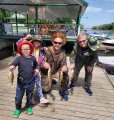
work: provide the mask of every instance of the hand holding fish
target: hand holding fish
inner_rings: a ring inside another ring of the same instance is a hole
[[[43,62],[43,68],[48,69],[49,71],[50,67],[49,63],[45,62]]]
[[[13,71],[17,68],[13,65],[9,66],[9,71]]]
[[[70,64],[70,70],[73,70],[75,68],[75,64]]]
[[[62,65],[61,72],[64,73],[65,71],[65,74],[68,70],[67,66],[65,64],[63,67]]]

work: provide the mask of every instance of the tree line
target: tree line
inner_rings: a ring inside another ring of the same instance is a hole
[[[109,24],[105,24],[97,26],[93,26],[92,29],[97,30],[114,30],[114,22],[113,22]]]

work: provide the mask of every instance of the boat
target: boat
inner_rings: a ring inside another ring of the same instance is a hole
[[[95,32],[93,33],[88,34],[95,37],[96,37],[100,40],[102,40],[106,38],[107,38],[107,34],[102,33],[102,34]]]
[[[105,45],[110,46],[114,46],[114,39],[106,39],[102,41],[102,44]]]
[[[114,57],[112,56],[99,56],[98,59],[99,64],[102,65],[102,66],[106,71],[108,74],[114,75]]]

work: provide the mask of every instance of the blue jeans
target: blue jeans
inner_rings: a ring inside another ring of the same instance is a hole
[[[36,76],[34,77],[37,89],[38,94],[40,99],[44,97],[43,96],[41,85],[41,80],[39,76]]]
[[[24,95],[24,94],[26,90],[26,100],[27,98],[26,104],[26,108],[29,108],[31,104],[32,100],[33,93],[35,82],[33,79],[30,83],[19,83],[18,81],[16,88],[16,94],[15,101],[16,109],[20,110],[22,105],[22,99]]]

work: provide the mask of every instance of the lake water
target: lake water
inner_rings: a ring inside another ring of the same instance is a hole
[[[13,53],[13,48],[12,47],[8,47],[6,48],[2,48],[4,49],[0,50],[0,60],[1,60],[10,56],[11,56],[15,55]]]

